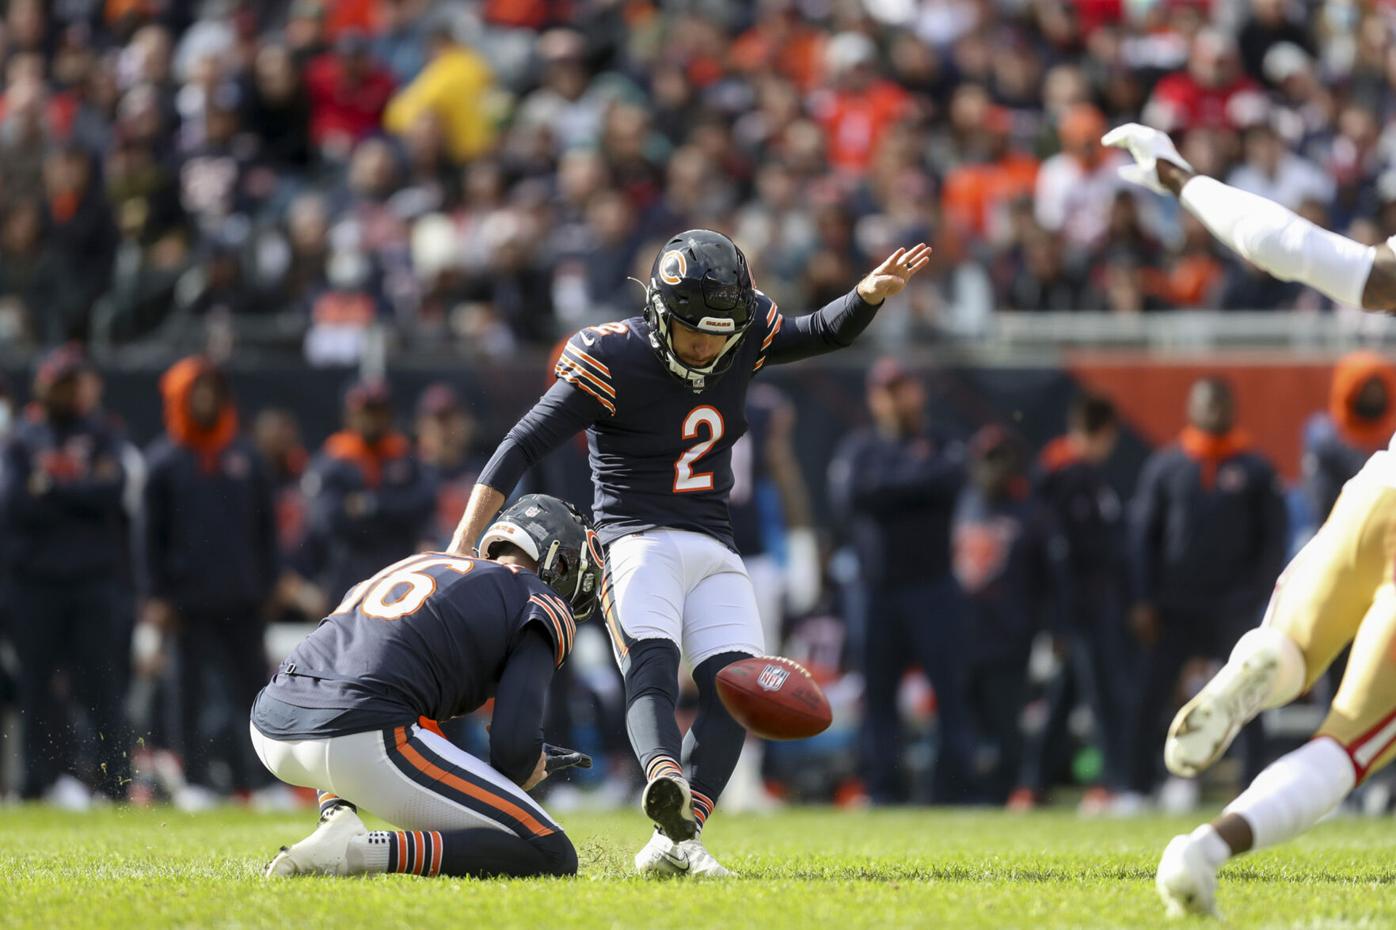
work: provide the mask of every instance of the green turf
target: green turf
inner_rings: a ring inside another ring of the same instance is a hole
[[[1152,886],[1153,867],[1164,842],[1185,825],[1168,820],[1082,821],[1065,812],[1029,815],[903,811],[853,814],[813,808],[766,818],[716,817],[707,832],[708,847],[742,877],[727,883],[651,882],[633,878],[626,867],[647,832],[638,815],[573,815],[563,819],[579,848],[582,874],[575,880],[475,881],[396,876],[367,879],[317,878],[267,883],[258,874],[272,850],[307,833],[314,816],[257,815],[236,811],[194,816],[163,810],[110,810],[86,816],[23,808],[0,809],[0,927],[412,928],[685,928],[836,930],[859,927],[1031,928],[1179,926],[1163,920]],[[1396,928],[1396,827],[1384,819],[1332,821],[1296,843],[1242,860],[1223,872],[1221,900],[1228,928]]]

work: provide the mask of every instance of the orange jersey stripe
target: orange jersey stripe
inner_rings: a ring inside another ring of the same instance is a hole
[[[604,392],[612,397],[616,396],[615,390],[608,381],[601,378],[576,361],[564,355],[558,358],[558,368],[566,368],[578,372]]]
[[[569,373],[565,373],[559,370],[558,376],[575,387],[589,394],[601,404],[613,416],[617,412],[614,404],[609,401],[579,378]]]
[[[605,365],[584,351],[569,343],[564,346],[564,352],[570,353],[579,359],[590,364],[601,374],[608,378],[612,375],[610,369]]]
[[[772,301],[766,322],[769,327],[772,324],[776,318],[778,313],[778,305],[773,301]]]
[[[777,317],[773,327],[766,337],[761,346],[761,350],[765,352],[781,329],[783,324],[783,315]]]
[[[556,664],[561,665],[566,656],[568,646],[566,633],[563,626],[556,613],[555,608],[537,595],[529,597],[530,602],[542,608],[554,627],[556,639]]]
[[[576,624],[570,608],[557,594],[543,594],[544,598],[552,602],[557,608],[569,633],[569,652],[575,643],[576,631]]]
[[[426,759],[410,744],[406,728],[399,727],[396,732],[396,747],[403,758],[416,768],[433,779],[449,786],[498,810],[519,821],[535,836],[550,836],[554,831],[506,796],[494,794],[443,769]]]
[[[613,595],[609,572],[603,574],[601,592],[601,600],[602,616],[616,652],[623,657],[628,655],[628,647],[625,643],[620,631],[615,615]]]

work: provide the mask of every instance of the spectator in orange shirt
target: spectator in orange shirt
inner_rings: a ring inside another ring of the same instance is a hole
[[[1013,148],[1010,143],[1011,116],[1006,109],[990,105],[982,89],[976,87],[969,93],[957,95],[956,102],[961,108],[977,106],[975,97],[983,97],[983,114],[976,119],[979,129],[970,145],[982,147],[984,154],[954,168],[945,176],[942,203],[944,217],[958,235],[1004,243],[1010,235],[1008,207],[1014,200],[1032,194],[1038,173],[1038,161],[1031,155]]]
[[[845,32],[834,37],[826,47],[825,56],[831,87],[816,103],[815,110],[825,132],[828,161],[835,169],[856,175],[864,174],[869,165],[885,130],[908,112],[910,97],[901,87],[880,77],[874,65],[876,47],[871,39],[859,33]]]
[[[805,92],[812,91],[822,77],[825,40],[823,33],[804,24],[792,0],[763,0],[756,22],[732,44],[729,61],[735,70],[753,76],[774,72],[791,80]]]

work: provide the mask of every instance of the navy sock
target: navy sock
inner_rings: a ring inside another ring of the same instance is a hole
[[[731,776],[740,756],[746,737],[745,729],[731,716],[717,694],[715,680],[719,670],[734,662],[751,657],[747,653],[729,652],[708,658],[694,669],[693,676],[698,689],[698,713],[685,741],[684,755],[689,761],[694,814],[701,830]]]
[[[665,774],[681,774],[680,759],[682,744],[675,716],[678,697],[678,675],[680,655],[678,646],[667,639],[644,639],[631,644],[625,671],[626,723],[632,746],[648,781]]]

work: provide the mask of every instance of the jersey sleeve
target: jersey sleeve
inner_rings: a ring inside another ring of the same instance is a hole
[[[528,585],[529,594],[519,625],[520,631],[526,630],[531,624],[543,629],[553,647],[555,666],[560,667],[572,650],[576,635],[576,625],[569,606],[545,585],[540,582]]]
[[[511,429],[477,477],[477,483],[509,494],[526,472],[548,453],[595,421],[602,414],[592,400],[563,381],[557,381],[544,395]]]
[[[583,329],[566,342],[554,368],[555,376],[593,399],[609,415],[615,415],[618,394],[612,369],[605,359],[609,355],[607,343],[611,338],[625,335],[626,323],[610,323]]]
[[[868,304],[853,290],[813,313],[787,319],[774,302],[759,292],[762,303],[770,305],[754,324],[765,328],[753,370],[758,371],[768,362],[780,364],[798,361],[847,347],[870,325],[881,305]]]

